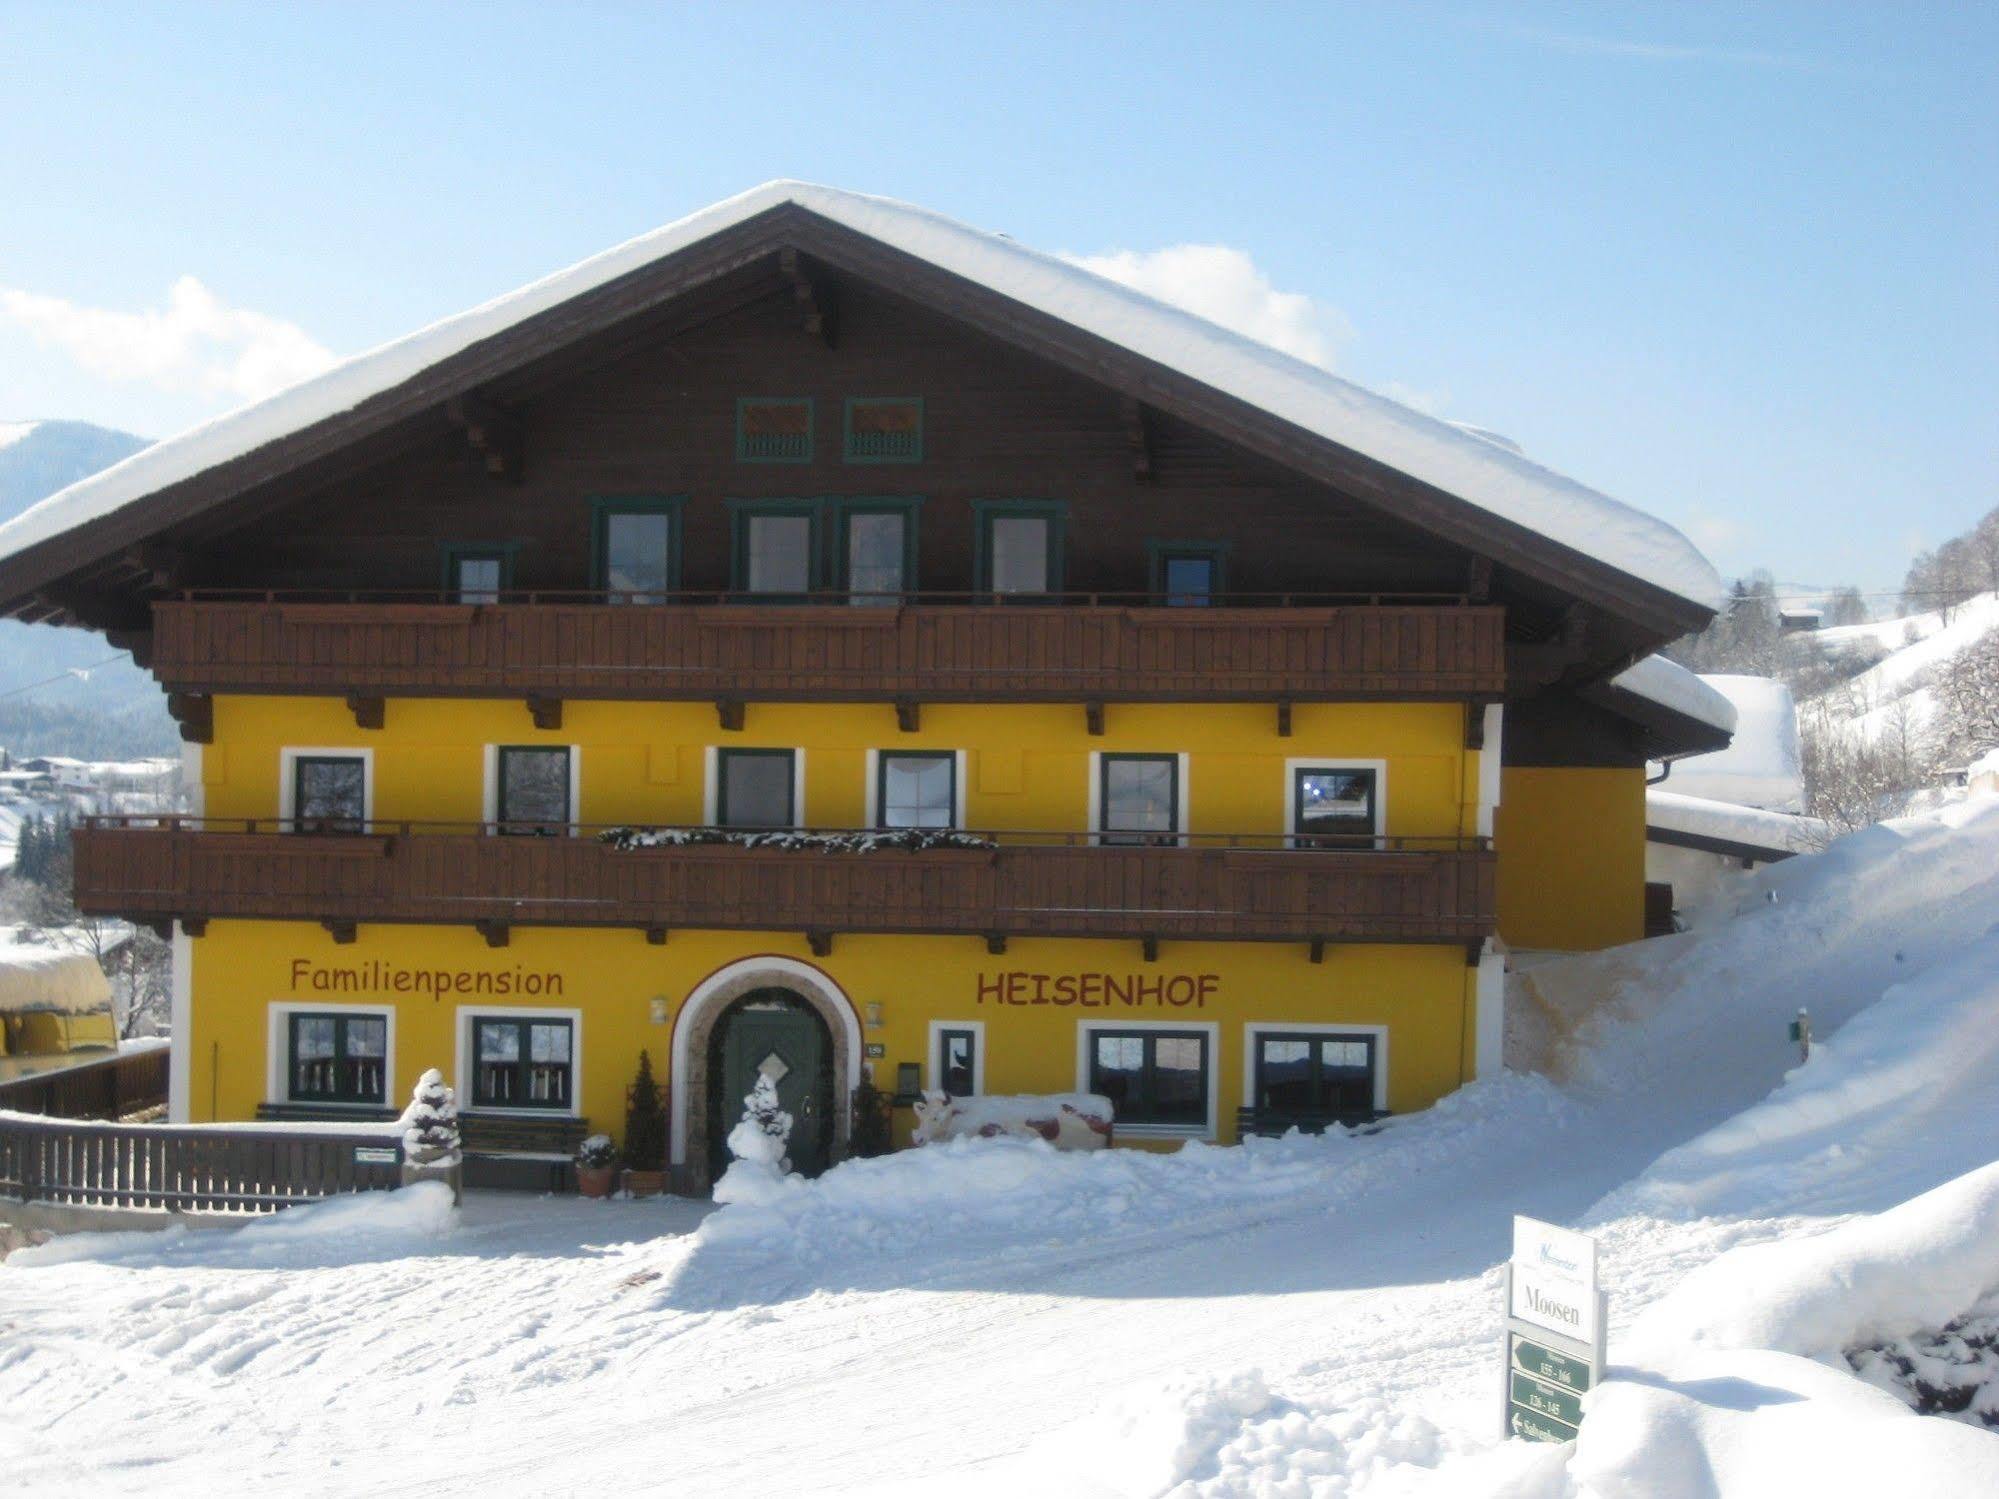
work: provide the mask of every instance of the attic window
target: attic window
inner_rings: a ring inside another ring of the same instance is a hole
[[[744,398],[737,400],[736,456],[740,462],[809,463],[813,455],[813,404],[811,398]]]
[[[847,463],[915,463],[923,457],[923,403],[920,397],[856,397],[847,399],[845,411],[844,457]]]

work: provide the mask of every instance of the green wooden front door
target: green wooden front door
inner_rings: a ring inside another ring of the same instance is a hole
[[[831,1141],[832,1112],[831,1059],[824,1023],[802,1000],[784,990],[762,990],[744,998],[722,1021],[720,1066],[712,1074],[717,1080],[711,1108],[711,1177],[717,1179],[729,1161],[725,1136],[743,1116],[745,1101],[760,1070],[773,1078],[781,1106],[794,1117],[787,1151],[793,1171],[812,1177],[826,1168]]]

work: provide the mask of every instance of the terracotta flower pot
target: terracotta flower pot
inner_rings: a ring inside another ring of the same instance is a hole
[[[581,1196],[591,1198],[608,1198],[614,1192],[617,1173],[614,1167],[596,1167],[578,1166],[577,1171],[578,1192]]]
[[[625,1171],[625,1188],[633,1198],[641,1198],[659,1195],[664,1189],[665,1172],[657,1170],[629,1170]]]

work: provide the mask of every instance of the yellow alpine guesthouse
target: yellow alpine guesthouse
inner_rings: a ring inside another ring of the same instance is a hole
[[[1532,463],[1503,441],[1432,419],[1059,260],[901,203],[779,182],[732,199],[129,459],[0,526],[0,604],[10,616],[104,630],[161,681],[187,744],[188,816],[93,819],[74,836],[78,905],[172,931],[177,985],[170,1112],[179,1120],[388,1117],[431,1066],[458,1089],[476,1181],[559,1184],[583,1135],[619,1131],[641,1051],[664,1088],[672,1185],[705,1192],[754,1078],[776,1083],[800,1171],[905,1139],[917,1095],[1092,1091],[1113,1101],[1118,1145],[1217,1140],[1419,1109],[1500,1065],[1508,952],[1618,944],[1644,933],[1645,764],[1725,744],[1728,705],[1651,651],[1711,618],[1720,590],[1709,564],[1673,529]]]

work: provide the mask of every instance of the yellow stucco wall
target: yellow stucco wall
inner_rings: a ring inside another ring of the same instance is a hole
[[[995,956],[974,939],[842,935],[826,957],[813,957],[797,933],[674,932],[665,946],[650,946],[638,931],[516,928],[507,947],[494,950],[466,928],[364,925],[356,942],[339,946],[314,923],[217,921],[192,943],[189,1111],[193,1121],[248,1118],[279,1086],[284,1044],[280,1006],[368,1005],[394,1011],[392,1097],[400,1104],[429,1065],[459,1082],[461,1042],[473,1013],[504,1013],[511,1006],[579,1012],[578,1100],[593,1125],[621,1134],[624,1095],[642,1047],[649,1050],[661,1081],[670,1084],[672,1028],[690,994],[715,971],[752,955],[773,955],[811,966],[838,988],[863,1023],[870,1003],[881,1006],[882,1024],[861,1039],[885,1047],[874,1076],[892,1088],[900,1062],[928,1063],[930,1021],[984,1022],[986,1091],[995,1093],[1069,1091],[1079,1086],[1080,1025],[1143,1022],[1210,1027],[1219,1137],[1233,1138],[1233,1113],[1242,1101],[1248,1023],[1314,1023],[1386,1028],[1387,1104],[1397,1112],[1423,1107],[1455,1088],[1470,1074],[1473,976],[1459,947],[1358,945],[1330,948],[1322,964],[1312,964],[1303,945],[1165,943],[1157,963],[1145,964],[1135,942],[1023,938]],[[1037,1004],[1033,976],[1099,974],[1147,984],[1145,1003],[1059,1004],[1047,983]],[[395,994],[395,972],[465,974],[467,992],[485,975],[510,977],[516,991],[531,974],[540,993],[499,999],[468,992]],[[997,997],[1008,972],[1026,973],[1008,1004]],[[663,1024],[652,1019],[654,997],[665,1000]]]
[[[984,1021],[987,1092],[1066,1091],[1078,1086],[1079,1019],[1212,1025],[1218,1136],[1232,1139],[1251,1022],[1384,1027],[1388,1106],[1397,1111],[1426,1106],[1472,1072],[1475,983],[1461,947],[1357,944],[1333,948],[1315,965],[1303,944],[1164,944],[1157,964],[1143,963],[1137,942],[1017,939],[997,957],[975,939],[836,935],[833,953],[814,959],[800,933],[674,931],[665,946],[649,946],[640,931],[515,928],[508,948],[490,949],[472,929],[363,924],[357,942],[338,946],[317,923],[216,921],[192,944],[187,1112],[193,1120],[243,1118],[274,1093],[278,1004],[381,1003],[395,1010],[393,1097],[404,1099],[421,1069],[437,1065],[455,1080],[469,1012],[514,1002],[580,1012],[579,1108],[598,1126],[621,1126],[624,1090],[643,1046],[669,1085],[672,1022],[701,980],[746,955],[773,953],[817,967],[856,1007],[882,1006],[876,1079],[892,1087],[898,1062],[928,1062],[930,1021]],[[962,750],[964,826],[1002,830],[1084,830],[1089,824],[1092,751],[1183,753],[1187,831],[1283,835],[1289,760],[1379,761],[1389,834],[1455,835],[1475,830],[1478,756],[1464,752],[1462,708],[1452,704],[1297,705],[1290,737],[1280,736],[1272,706],[1109,705],[1105,735],[1090,736],[1080,705],[924,705],[920,733],[901,733],[888,705],[750,705],[743,732],[721,733],[710,704],[566,702],[561,731],[537,731],[518,701],[390,700],[384,729],[362,731],[340,699],[225,697],[215,705],[215,742],[203,751],[204,810],[212,817],[277,817],[284,749],[368,749],[376,820],[478,821],[486,812],[486,746],[501,743],[576,746],[581,822],[699,823],[706,817],[709,752],[716,746],[804,751],[804,823],[853,827],[866,821],[869,750]],[[1149,981],[1210,976],[1204,1001],[1098,1007],[980,1001],[980,983],[1010,972],[1052,976],[1100,973]],[[562,992],[503,1002],[474,993],[383,993],[372,962],[406,970],[557,975]],[[654,998],[663,999],[667,1023],[652,1021]],[[346,988],[321,974],[361,974]]]
[[[1637,940],[1644,936],[1645,799],[1643,769],[1508,767],[1504,771],[1497,821],[1499,933],[1512,948],[1595,949]]]

